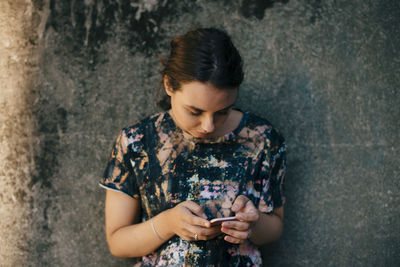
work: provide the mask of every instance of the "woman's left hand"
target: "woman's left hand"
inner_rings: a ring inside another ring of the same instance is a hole
[[[250,199],[243,195],[239,195],[235,200],[232,207],[232,212],[236,213],[235,218],[236,216],[237,221],[231,221],[222,223],[221,231],[226,234],[225,241],[236,244],[239,244],[250,237],[253,225],[258,221],[259,217],[259,212]]]

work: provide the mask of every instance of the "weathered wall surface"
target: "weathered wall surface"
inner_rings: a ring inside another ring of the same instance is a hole
[[[108,252],[104,235],[103,206],[105,192],[96,185],[104,169],[114,139],[120,128],[159,110],[154,105],[154,96],[159,86],[161,66],[156,55],[167,56],[171,38],[192,28],[212,26],[226,28],[244,57],[246,75],[237,106],[267,117],[286,137],[288,146],[287,201],[285,217],[285,231],[280,241],[263,248],[266,266],[396,266],[400,261],[400,179],[399,126],[400,104],[400,4],[397,0],[377,1],[291,1],[287,0],[267,1],[246,0],[238,1],[176,1],[40,0],[25,1],[6,0],[0,2],[0,217],[0,261],[2,266],[129,266],[134,261],[114,258]]]
[[[36,39],[36,32],[40,23],[38,14],[30,2],[16,0],[18,1],[0,1],[0,266],[25,266],[29,259],[30,241],[33,237],[30,231],[31,224],[30,220],[37,210],[30,201],[35,198],[36,189],[29,185],[36,169],[34,157],[39,138],[34,132],[36,128],[35,119],[33,114],[34,100],[35,75],[39,68],[39,54],[37,50]]]

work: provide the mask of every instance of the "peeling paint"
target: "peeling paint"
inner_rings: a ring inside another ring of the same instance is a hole
[[[136,3],[131,3],[130,5],[133,7],[137,8],[136,15],[135,13],[135,18],[138,22],[139,21],[143,12],[153,12],[154,9],[155,11],[159,2],[160,1],[154,0],[142,0]],[[166,5],[161,5],[164,6]]]
[[[264,16],[266,9],[271,8],[273,7],[275,3],[279,2],[285,4],[289,2],[289,0],[243,0],[242,3],[241,8],[241,12],[243,16],[247,18],[254,17],[260,20],[261,20],[265,17]]]
[[[117,1],[109,3],[107,0],[72,0],[69,2],[51,0],[47,1],[50,11],[49,18],[47,21],[46,28],[50,27],[60,34],[70,33],[74,36],[65,36],[67,42],[74,43],[75,53],[80,54],[86,50],[91,54],[95,61],[97,50],[100,46],[119,31],[125,36],[124,39],[125,44],[131,48],[132,53],[139,51],[145,51],[150,54],[157,50],[161,41],[164,37],[164,33],[160,30],[162,21],[188,11],[194,12],[197,6],[195,2],[189,4],[176,0],[165,0],[161,3],[155,0],[146,1],[144,0],[134,2],[126,1]]]

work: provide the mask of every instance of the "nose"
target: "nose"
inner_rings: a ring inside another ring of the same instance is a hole
[[[213,116],[207,116],[209,117],[205,117],[202,122],[202,127],[203,131],[209,133],[213,131],[214,129],[214,120]]]

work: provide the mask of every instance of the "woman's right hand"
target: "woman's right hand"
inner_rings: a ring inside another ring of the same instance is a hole
[[[173,208],[167,211],[168,213],[168,220],[169,228],[177,235],[183,239],[190,241],[197,241],[195,237],[197,233],[198,240],[208,240],[212,239],[221,234],[220,226],[215,226],[211,227],[209,222],[201,206],[192,201],[186,201],[179,204]]]

